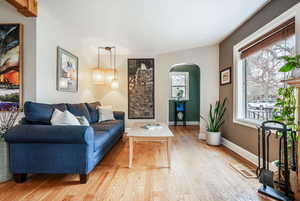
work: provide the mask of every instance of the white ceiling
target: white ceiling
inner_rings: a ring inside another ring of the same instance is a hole
[[[267,2],[267,0],[42,0],[43,7],[50,11],[54,15],[63,23],[76,32],[81,39],[95,43],[95,41],[106,41],[114,44],[105,44],[108,45],[116,45],[127,48],[132,53],[148,53],[155,54],[196,47],[201,46],[216,44],[220,42],[242,23]]]

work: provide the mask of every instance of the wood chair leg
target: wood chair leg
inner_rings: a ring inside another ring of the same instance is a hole
[[[82,174],[78,175],[80,176],[80,184],[86,184],[88,180],[88,174]]]
[[[27,174],[14,174],[13,177],[15,182],[18,183],[24,183],[27,179]]]

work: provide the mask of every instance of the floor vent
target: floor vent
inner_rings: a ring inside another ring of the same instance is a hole
[[[240,173],[240,174],[249,179],[252,178],[257,178],[255,171],[256,171],[255,168],[251,168],[239,163],[233,162],[231,162],[230,165],[231,167]]]

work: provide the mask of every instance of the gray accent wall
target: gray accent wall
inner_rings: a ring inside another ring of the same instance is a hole
[[[241,26],[228,37],[223,41],[219,45],[219,60],[220,70],[229,67],[233,67],[233,46],[253,33],[296,4],[300,2],[299,0],[273,0],[258,12],[250,19]],[[257,155],[257,130],[253,128],[248,127],[233,123],[233,81],[231,85],[220,86],[220,92],[219,90],[220,99],[228,98],[227,112],[225,117],[226,121],[222,129],[222,133],[225,138],[239,146]]]

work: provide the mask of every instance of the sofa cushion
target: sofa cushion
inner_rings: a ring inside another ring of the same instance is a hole
[[[55,108],[61,110],[61,111],[65,111],[67,109],[66,104],[52,104],[54,105],[49,104],[35,103],[36,102],[26,101],[24,105],[24,112],[26,121],[28,121],[32,123],[41,124],[50,124],[50,119],[51,121],[52,114]]]
[[[59,104],[51,104],[52,108],[53,106],[53,112],[55,108],[56,109],[57,109],[63,112],[66,110],[67,110],[67,105],[65,103],[61,103]]]
[[[86,105],[88,109],[91,119],[91,123],[95,123],[98,122],[99,116],[99,114],[97,108],[97,107],[102,105],[101,104],[100,102],[94,102],[92,103],[86,103]]]
[[[113,132],[117,131],[117,130],[122,128],[123,124],[124,123],[120,120],[111,120],[109,121],[102,122],[96,123],[91,125],[93,128],[95,132],[100,131],[108,131]]]
[[[104,149],[102,148],[106,148],[105,146],[109,144],[119,137],[120,133],[119,131],[122,127],[122,121],[118,120],[111,120],[113,121],[109,121],[98,123],[96,123],[91,125],[94,130],[95,136],[95,151],[98,151]],[[104,147],[103,147],[100,145],[104,145]]]
[[[73,115],[78,116],[85,116],[89,122],[91,122],[91,118],[88,110],[85,104],[83,103],[79,103],[81,104],[67,104],[67,107],[68,109]]]

